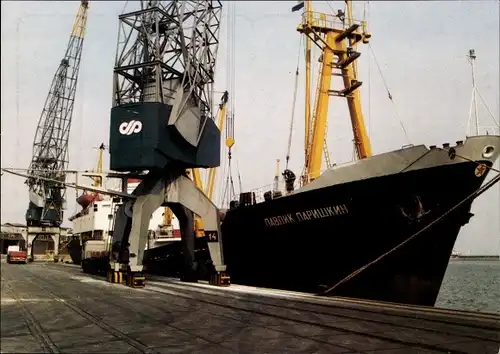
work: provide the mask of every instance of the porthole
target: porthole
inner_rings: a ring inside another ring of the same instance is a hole
[[[488,146],[486,146],[483,150],[482,155],[484,158],[488,158],[492,157],[495,149],[495,147],[490,145]]]

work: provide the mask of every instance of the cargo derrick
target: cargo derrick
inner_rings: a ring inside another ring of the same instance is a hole
[[[367,32],[365,20],[360,23],[353,20],[352,13],[352,1],[346,1],[346,13],[340,9],[335,16],[312,12],[312,1],[307,0],[296,6],[292,11],[305,7],[301,23],[296,29],[305,36],[306,44],[306,66],[305,133],[305,166],[301,181],[302,185],[307,184],[320,176],[323,154],[328,165],[330,165],[328,152],[326,148],[326,135],[329,100],[330,96],[346,98],[351,119],[356,155],[360,160],[372,156],[371,144],[367,134],[361,107],[360,94],[358,89],[362,84],[357,78],[357,71],[356,60],[362,55],[355,50],[359,42],[367,44],[372,35]],[[314,112],[311,116],[310,84],[311,70],[311,43],[315,44],[321,50],[320,63],[320,73],[318,79]],[[332,76],[342,76],[343,86],[340,90],[331,90]]]
[[[51,236],[54,241],[54,252],[57,256],[60,231],[66,202],[66,189],[65,184],[68,161],[68,142],[73,110],[85,31],[87,21],[88,1],[81,1],[65,53],[53,78],[38,124],[33,144],[33,152],[26,182],[29,188],[29,205],[25,216],[28,229],[28,255],[32,260],[32,244],[39,234]]]
[[[212,110],[213,104],[213,84],[222,6],[219,1],[140,1],[142,9],[119,16],[120,27],[113,83],[114,92],[110,123],[110,168],[115,171],[132,173],[145,172],[139,185],[133,192],[134,199],[123,203],[117,210],[113,235],[113,246],[108,279],[112,280],[121,278],[116,273],[126,272],[126,284],[133,287],[144,285],[143,258],[151,215],[159,207],[169,207],[179,219],[185,265],[181,280],[196,281],[196,264],[194,260],[194,213],[202,218],[208,240],[208,246],[213,264],[211,283],[219,285],[229,283],[223,262],[218,209],[186,174],[186,169],[219,167],[220,163],[220,132],[215,123]]]

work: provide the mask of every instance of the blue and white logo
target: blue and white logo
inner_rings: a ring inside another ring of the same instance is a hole
[[[132,120],[131,121],[120,124],[119,129],[120,134],[125,135],[129,135],[133,134],[138,133],[142,130],[142,124],[140,121]]]

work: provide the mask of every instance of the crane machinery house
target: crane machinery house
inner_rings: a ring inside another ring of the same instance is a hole
[[[110,166],[112,170],[120,171],[162,169],[173,160],[183,162],[187,168],[194,167],[202,167],[207,168],[220,166],[220,133],[213,119],[198,118],[193,115],[185,114],[177,118],[173,117],[172,105],[156,102],[143,102],[141,103],[130,103],[113,107],[111,111],[110,136],[110,151],[111,159]],[[200,134],[199,141],[196,135]],[[201,120],[204,124],[200,125]]]

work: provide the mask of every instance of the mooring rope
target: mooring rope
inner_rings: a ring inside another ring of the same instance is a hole
[[[324,291],[317,294],[321,296],[329,294],[342,284],[352,279],[366,269],[400,248],[446,217],[469,200],[477,198],[487,190],[500,181],[500,171],[498,171],[497,175],[484,185],[465,198],[443,214],[434,220],[405,240],[380,256],[379,257],[356,270],[335,284]],[[482,165],[491,170],[497,171],[497,170],[478,162],[470,160],[460,155],[455,156],[474,162],[478,165]]]

